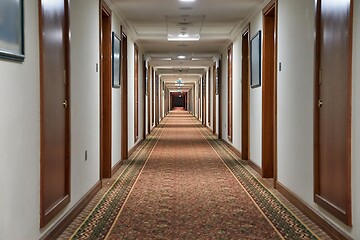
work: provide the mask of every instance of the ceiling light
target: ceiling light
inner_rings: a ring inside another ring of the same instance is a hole
[[[182,33],[182,34],[175,35],[173,34],[168,34],[168,41],[183,41],[181,42],[188,41],[198,41],[200,39],[200,35],[198,34],[191,35]]]
[[[178,59],[185,59],[187,57],[183,55],[180,55],[179,57],[178,55]]]
[[[180,2],[194,2],[196,0],[180,0]]]
[[[188,38],[189,36],[189,34],[185,33],[181,33],[183,34],[179,34],[178,37],[181,38]]]

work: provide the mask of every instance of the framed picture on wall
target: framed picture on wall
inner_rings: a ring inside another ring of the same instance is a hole
[[[24,27],[23,0],[0,0],[0,58],[16,61],[23,62],[25,57],[24,48]]]
[[[258,31],[255,36],[251,39],[250,44],[250,75],[251,73],[250,84],[251,88],[261,87],[261,31]]]
[[[120,84],[121,62],[121,41],[119,37],[114,33],[116,32],[112,32],[112,87],[115,88],[120,88]]]

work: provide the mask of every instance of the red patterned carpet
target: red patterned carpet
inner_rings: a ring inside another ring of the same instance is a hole
[[[223,162],[213,148],[204,137],[196,125],[194,120],[186,111],[172,111],[162,124],[163,132],[138,177],[114,222],[107,236],[108,239],[282,239],[278,232],[260,210],[238,180]]]

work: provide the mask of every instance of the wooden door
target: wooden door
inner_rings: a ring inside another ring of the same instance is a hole
[[[249,29],[247,29],[242,36],[242,127],[241,125],[242,133],[242,150],[241,152],[243,161],[249,159],[250,139],[250,89],[249,68],[250,64],[249,63],[250,57],[249,46],[250,42]]]
[[[122,75],[121,88],[122,88],[121,95],[122,93],[121,100],[121,110],[122,108],[121,117],[121,156],[122,160],[127,159],[128,157],[128,50],[127,46],[128,42],[127,39],[127,35],[121,30],[122,34],[121,49],[122,49],[121,62],[121,71]]]
[[[159,77],[156,73],[155,76],[155,125],[156,127],[159,123],[159,111],[160,113],[159,104]]]
[[[213,117],[212,115],[213,121],[213,134],[216,134],[216,129],[217,123],[216,118],[217,114],[216,109],[216,100],[217,92],[216,90],[217,86],[216,81],[217,83],[217,76],[216,72],[217,72],[216,68],[216,64],[214,64],[213,69]]]
[[[232,44],[228,50],[228,103],[227,107],[228,109],[228,138],[230,142],[232,141],[233,123],[233,109],[232,111],[233,103],[232,104],[233,96],[233,53]]]
[[[152,108],[151,106],[152,100],[151,95],[152,97],[151,90],[151,83],[152,77],[151,75],[152,71],[150,66],[148,66],[147,72],[148,70],[147,77],[147,102],[148,100],[147,107],[147,113],[148,117],[147,122],[147,134],[150,134],[151,132],[152,121],[151,118],[151,112]]]
[[[207,119],[206,121],[207,114],[206,107],[207,103],[205,102],[207,102],[206,91],[206,74],[204,74],[202,78],[202,100],[203,98],[202,103],[202,123],[205,127],[206,125],[206,123]]]
[[[263,12],[264,18],[263,61],[263,71],[262,94],[262,177],[267,178],[273,178],[275,170],[275,154],[276,124],[275,126],[276,118],[276,87],[275,68],[276,70],[275,61],[275,18],[276,14],[275,1],[271,1],[265,8]]]
[[[111,64],[111,10],[102,0],[101,5],[101,24],[100,39],[101,55],[100,70],[101,74],[100,85],[100,100],[101,106],[100,127],[101,135],[100,140],[101,144],[100,148],[101,160],[101,178],[110,178],[112,173],[112,105],[112,97]]]
[[[68,2],[61,0],[40,0],[40,62],[41,112],[41,164],[40,162],[41,175],[40,179],[41,185],[41,211],[40,226],[43,227],[61,211],[70,201],[70,178],[69,123],[69,57],[68,46],[69,42],[68,13]]]
[[[346,224],[351,225],[351,94],[352,38],[352,12],[353,1],[349,0],[322,0],[317,2],[317,51],[315,95],[315,202],[330,212]]]
[[[138,78],[139,60],[139,53],[138,48],[135,44],[134,46],[134,141],[136,142],[138,139],[138,105],[139,107],[138,100]]]
[[[218,126],[219,127],[218,134],[218,138],[221,139],[222,139],[222,100],[223,95],[222,92],[222,61],[220,58],[219,62],[218,73],[218,93],[219,97],[218,110],[218,116],[219,121]]]

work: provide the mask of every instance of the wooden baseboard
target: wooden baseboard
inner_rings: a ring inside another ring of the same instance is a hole
[[[121,166],[122,164],[122,160],[120,159],[112,168],[111,173],[112,171],[111,176],[112,176],[116,173]]]
[[[276,189],[286,198],[297,208],[305,215],[316,224],[333,239],[345,240],[349,240],[353,238],[348,236],[343,232],[331,223],[325,219],[321,216],[313,209],[300,199],[297,195],[292,192],[279,182],[277,180],[276,185]]]
[[[240,158],[242,157],[242,156],[241,152],[232,145],[226,141],[225,140],[221,140],[222,144],[223,143],[232,151]]]
[[[39,239],[42,240],[48,240],[55,239],[61,235],[62,233],[75,219],[87,205],[96,194],[101,188],[102,184],[101,180],[99,180],[78,202],[72,207],[70,211],[57,222],[52,228],[48,230],[46,234]]]
[[[143,138],[142,140],[135,144],[129,151],[128,156],[130,157],[142,144],[144,140]]]
[[[256,164],[256,163],[249,159],[250,160],[247,160],[249,166],[255,170],[260,176],[262,175],[262,171],[261,167]]]

